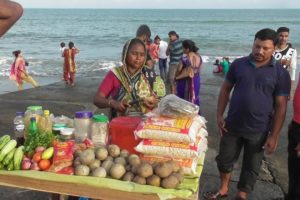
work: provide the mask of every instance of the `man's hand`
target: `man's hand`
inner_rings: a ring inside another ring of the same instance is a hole
[[[220,134],[222,137],[224,133],[228,132],[228,130],[226,128],[226,124],[224,119],[223,116],[218,116],[217,119],[217,121],[219,129]]]
[[[276,137],[271,134],[270,134],[267,139],[263,147],[264,151],[265,149],[266,154],[270,154],[274,152],[275,152],[275,151],[277,147],[278,141],[277,137]]]
[[[298,143],[297,147],[294,149],[297,151],[297,155],[300,159],[300,143]]]

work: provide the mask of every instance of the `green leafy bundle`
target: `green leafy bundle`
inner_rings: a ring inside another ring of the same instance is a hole
[[[55,138],[56,137],[52,134],[46,133],[42,133],[38,132],[36,135],[32,136],[29,135],[26,139],[24,144],[25,148],[25,152],[29,153],[33,153],[34,152],[36,147],[42,146],[46,148],[50,147],[52,142]]]

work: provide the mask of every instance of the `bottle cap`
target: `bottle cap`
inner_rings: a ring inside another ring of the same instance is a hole
[[[60,134],[63,135],[67,136],[68,135],[72,135],[74,131],[74,128],[65,128],[60,130]]]
[[[31,117],[30,120],[31,121],[36,121],[36,118],[35,117]]]
[[[91,118],[93,115],[94,114],[90,111],[79,111],[75,113],[75,118]]]
[[[39,110],[42,110],[42,106],[30,106],[26,108],[28,109],[27,110],[35,111]]]
[[[44,110],[44,115],[49,115],[50,113],[50,111],[48,110]]]
[[[24,116],[24,112],[20,111],[19,111],[15,113],[17,114],[15,115],[20,116]]]
[[[107,116],[103,115],[105,114],[101,114],[99,115],[94,115],[93,117],[93,121],[98,122],[105,122],[105,123],[109,121]]]
[[[67,128],[67,125],[65,124],[53,124],[52,129],[56,131],[61,130]]]

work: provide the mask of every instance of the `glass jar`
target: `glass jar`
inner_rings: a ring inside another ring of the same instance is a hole
[[[91,117],[92,119],[93,113],[90,111],[79,111],[75,113],[74,126],[75,130],[74,135],[75,133],[75,141],[78,143],[80,143],[84,141],[88,136],[88,131],[91,121]]]
[[[108,121],[109,123],[108,117],[103,114],[99,114],[101,115],[94,115],[92,119],[91,125],[89,131],[89,136],[95,146],[97,146],[106,145],[108,142]]]
[[[59,123],[55,123],[57,124],[53,124],[52,129],[52,131],[53,135],[58,136],[59,136],[61,131],[66,128],[67,128],[67,125],[65,124]]]
[[[30,106],[28,107],[27,107],[24,118],[25,129],[24,134],[25,139],[27,138],[29,126],[30,124],[30,120],[33,116],[35,118],[37,123],[38,123],[40,119],[43,114],[42,106]]]
[[[65,128],[61,130],[60,133],[60,140],[62,141],[66,141],[74,139],[73,136],[74,136],[73,132],[74,134],[74,128]]]

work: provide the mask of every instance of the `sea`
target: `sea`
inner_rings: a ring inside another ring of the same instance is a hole
[[[137,29],[142,24],[146,24],[150,27],[152,34],[152,39],[158,34],[163,40],[168,41],[168,32],[173,30],[177,32],[182,39],[190,39],[195,41],[204,60],[203,73],[210,75],[214,67],[213,63],[224,56],[229,57],[231,61],[239,57],[249,55],[253,42],[255,33],[262,28],[269,28],[276,29],[281,26],[290,27],[290,41],[300,52],[300,9],[243,9],[224,9],[176,9],[77,9],[25,9],[23,16],[0,40],[0,78],[8,80],[9,71],[14,58],[12,54],[13,50],[22,50],[25,58],[29,63],[27,69],[31,75],[44,79],[54,81],[61,81],[63,60],[61,56],[59,43],[73,41],[80,52],[76,58],[78,67],[77,76],[96,76],[103,77],[110,68],[120,65],[122,47],[127,40],[134,37]],[[298,64],[300,59],[300,54],[298,54]]]

